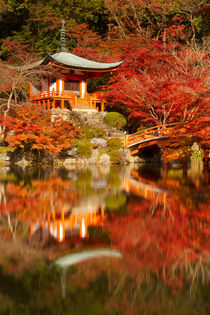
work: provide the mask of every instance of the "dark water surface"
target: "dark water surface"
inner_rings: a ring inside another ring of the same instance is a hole
[[[189,169],[166,169],[147,167],[97,167],[78,169],[46,169],[30,168],[13,170],[2,168],[0,172],[0,314],[72,314],[79,315],[110,314],[114,315],[123,314],[163,314],[194,315],[210,314],[210,174],[194,161]]]

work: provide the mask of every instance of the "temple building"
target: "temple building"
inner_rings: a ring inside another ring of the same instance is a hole
[[[116,69],[123,62],[107,63],[96,62],[79,57],[69,52],[66,47],[64,21],[62,21],[62,25],[60,43],[60,48],[58,52],[52,55],[48,55],[43,59],[28,66],[29,69],[45,66],[50,66],[56,70],[55,75],[49,76],[51,75],[44,76],[39,84],[34,85],[30,83],[30,100],[35,104],[40,104],[46,109],[55,109],[53,108],[86,110],[91,109],[100,111],[104,111],[104,102],[102,93],[87,93],[87,81],[91,78],[97,78],[106,73],[110,73]]]

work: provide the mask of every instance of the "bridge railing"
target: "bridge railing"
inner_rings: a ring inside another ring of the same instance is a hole
[[[178,123],[174,123],[170,124],[160,125],[142,130],[130,135],[125,135],[125,139],[124,143],[126,147],[127,145],[128,147],[136,144],[142,141],[156,138],[169,135],[174,128],[177,124]]]

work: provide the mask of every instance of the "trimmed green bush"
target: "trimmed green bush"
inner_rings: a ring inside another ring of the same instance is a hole
[[[127,122],[125,118],[121,113],[115,112],[109,112],[104,118],[104,122],[105,120],[106,124],[112,127],[114,127],[118,129],[118,130],[122,130],[125,126]]]

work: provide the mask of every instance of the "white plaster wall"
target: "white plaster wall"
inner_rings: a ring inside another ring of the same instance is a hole
[[[54,91],[52,90],[56,91],[56,82],[52,83],[50,85],[50,91]]]
[[[85,83],[86,82],[82,81],[82,87],[81,91],[82,89],[81,94],[82,92],[81,98],[85,98]]]

